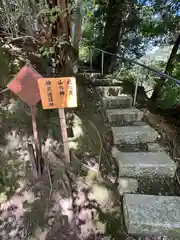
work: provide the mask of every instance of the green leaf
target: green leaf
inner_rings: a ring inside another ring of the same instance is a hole
[[[88,17],[92,17],[93,15],[93,13],[91,12],[89,12],[87,13]]]

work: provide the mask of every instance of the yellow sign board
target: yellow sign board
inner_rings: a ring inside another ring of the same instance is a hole
[[[42,103],[43,109],[51,109],[62,108],[60,109],[66,108],[70,108],[77,107],[77,96],[76,83],[76,79],[73,77],[65,77],[61,78],[42,78],[38,79],[38,84]]]

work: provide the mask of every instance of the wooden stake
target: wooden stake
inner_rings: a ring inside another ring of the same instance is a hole
[[[32,121],[33,131],[34,140],[36,155],[36,166],[37,172],[40,177],[41,173],[41,165],[40,161],[41,161],[40,151],[40,147],[39,142],[37,129],[36,116],[36,106],[31,106]]]
[[[64,109],[58,109],[60,122],[61,130],[62,134],[62,138],[64,147],[64,152],[66,159],[69,164],[70,161],[70,156],[69,149],[68,140],[67,129],[65,116]]]

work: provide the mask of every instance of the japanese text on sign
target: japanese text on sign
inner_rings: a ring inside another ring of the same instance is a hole
[[[64,95],[65,94],[64,89],[63,83],[60,79],[58,82],[59,91],[60,95]]]
[[[54,106],[53,99],[52,90],[51,85],[51,81],[47,80],[46,83],[47,89],[48,103],[50,107],[53,107]]]
[[[76,83],[76,79],[72,77],[68,77],[64,78],[42,78],[38,80],[38,82],[40,93],[42,104],[44,109],[63,108],[68,108],[77,107],[77,100]]]

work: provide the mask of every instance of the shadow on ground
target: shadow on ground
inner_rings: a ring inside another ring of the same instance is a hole
[[[12,145],[13,151],[5,141],[1,141],[8,147],[6,158],[3,158],[5,167],[1,176],[1,194],[0,217],[0,236],[2,240],[35,239],[47,240],[54,239],[78,239],[87,240],[102,239],[106,236],[110,239],[117,239],[124,234],[120,200],[116,188],[115,180],[117,176],[116,167],[110,154],[111,148],[111,142],[106,135],[109,134],[109,128],[103,111],[101,105],[101,93],[95,89],[90,87],[78,86],[78,108],[67,111],[76,115],[79,122],[79,136],[75,139],[70,140],[76,142],[76,148],[73,152],[76,160],[72,161],[71,165],[64,166],[61,157],[54,163],[53,158],[49,157],[46,163],[46,169],[42,178],[35,180],[32,175],[27,146],[28,136],[23,135],[27,130],[30,135],[31,129],[31,121],[29,115],[16,125],[17,120],[13,114],[8,120],[11,129],[19,130],[19,133],[13,135],[14,139],[18,140],[16,144]],[[40,132],[44,139],[51,138],[50,145],[55,145],[59,149],[58,143],[60,139],[57,113],[47,113],[44,115],[40,111],[39,116]],[[28,130],[24,127],[26,124],[26,118],[28,118]],[[40,120],[45,115],[42,125]],[[11,143],[15,144],[12,137]],[[50,152],[49,147],[45,152]],[[4,150],[2,150],[2,156],[4,156]]]

